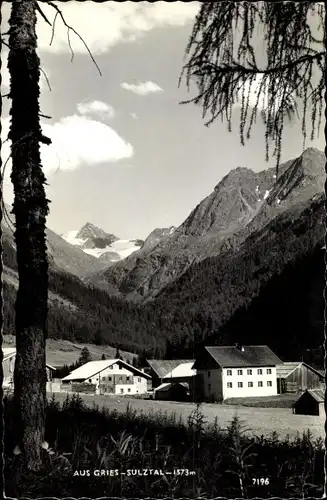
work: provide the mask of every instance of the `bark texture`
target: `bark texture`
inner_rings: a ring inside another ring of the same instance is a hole
[[[45,350],[48,284],[48,268],[45,237],[46,217],[48,213],[48,201],[45,194],[45,178],[41,165],[39,143],[45,141],[41,133],[39,117],[39,93],[40,61],[36,52],[37,45],[36,28],[36,1],[13,0],[11,6],[8,67],[11,77],[10,93],[12,98],[10,137],[12,144],[12,169],[11,178],[14,189],[14,198],[13,211],[16,223],[15,238],[17,249],[17,259],[19,278],[19,286],[16,303],[16,342],[17,352],[14,375],[14,395],[16,406],[17,430],[17,443],[21,450],[26,467],[31,470],[38,470],[41,465],[41,446],[44,440],[46,395],[46,367]]]

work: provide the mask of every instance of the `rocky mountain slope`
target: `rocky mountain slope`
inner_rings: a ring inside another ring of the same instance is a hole
[[[95,272],[105,268],[107,264],[100,261],[93,256],[85,253],[79,248],[70,244],[57,234],[48,228],[46,229],[48,254],[50,266],[61,269],[65,271],[80,277],[90,272]],[[9,213],[11,211],[10,207],[5,205],[7,216],[2,218],[1,226],[3,234],[3,243],[12,247],[15,248],[14,236],[13,215]],[[8,216],[10,220],[8,222]]]
[[[223,239],[219,230],[219,253],[194,261],[181,275],[161,286],[153,299],[136,304],[118,297],[110,297],[108,293],[86,284],[68,272],[64,272],[56,263],[60,262],[57,249],[50,254],[51,262],[49,273],[49,307],[48,326],[49,338],[75,342],[113,345],[130,352],[147,352],[148,357],[169,356],[180,358],[193,357],[196,347],[202,343],[229,344],[235,342],[269,344],[284,361],[297,361],[303,356],[307,361],[321,365],[323,357],[321,349],[324,327],[324,304],[323,295],[324,279],[325,199],[323,184],[325,176],[323,172],[324,159],[318,151],[308,150],[298,159],[285,164],[277,183],[269,169],[263,176],[263,186],[252,182],[253,191],[247,186],[240,186],[241,193],[251,207],[253,217],[249,216],[250,209],[239,210],[234,217],[244,217],[245,224],[239,222],[238,230]],[[13,334],[15,328],[14,305],[17,287],[17,268],[13,240],[6,236],[3,240],[4,286],[4,334]],[[142,248],[126,259],[128,263],[146,260],[151,253],[175,240],[177,229],[155,230],[147,239]],[[219,214],[223,213],[223,208],[212,194],[196,209],[182,226],[185,234],[197,232],[197,226],[203,224],[208,234],[209,205],[214,205]],[[215,243],[214,232],[211,239],[195,238],[194,248],[200,248],[203,253]],[[239,196],[234,184],[225,179],[219,194],[234,192],[234,196]],[[260,175],[239,170],[229,173],[240,180]],[[89,257],[81,250],[66,243],[70,252],[79,250],[84,257]],[[258,207],[254,210],[254,192],[258,192]],[[201,240],[208,245],[201,247]],[[269,175],[273,180],[270,188]],[[69,254],[64,254],[64,263]],[[216,220],[215,225],[224,223]]]
[[[278,180],[273,169],[267,169],[257,173],[247,168],[238,167],[225,176],[210,195],[201,202],[180,226],[153,246],[145,246],[122,261],[105,270],[96,273],[87,279],[88,282],[107,290],[110,294],[134,300],[150,299],[156,296],[171,283],[184,274],[192,265],[209,257],[217,256],[231,249],[237,250],[250,235],[259,231],[276,218],[289,211],[301,210],[310,204],[314,196],[324,192],[325,172],[324,174],[325,155],[317,149],[309,148],[298,158],[288,161],[280,167]]]
[[[86,254],[91,255],[99,259],[100,267],[101,268],[108,266],[123,259],[139,249],[143,245],[143,240],[122,240],[112,234],[107,233],[100,228],[88,222],[78,231],[70,231],[62,236],[67,242],[83,250]]]
[[[110,296],[104,291],[85,285],[76,277],[51,266],[49,274],[49,301],[48,338],[103,345],[118,345],[120,349],[132,352],[148,352],[147,357],[169,356],[180,358],[193,357],[195,349],[202,343],[230,344],[234,342],[251,343],[267,343],[284,361],[297,361],[303,356],[309,362],[321,365],[323,358],[320,347],[322,343],[324,328],[323,276],[325,267],[323,250],[325,234],[325,196],[316,194],[305,208],[296,207],[279,215],[261,230],[253,233],[236,251],[233,247],[217,256],[205,259],[192,265],[183,275],[168,286],[153,300],[141,305]],[[10,270],[12,281],[4,280],[4,334],[13,334],[15,326],[14,309],[17,282],[15,254],[12,246],[4,245],[3,263]]]

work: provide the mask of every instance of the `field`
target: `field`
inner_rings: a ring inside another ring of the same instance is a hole
[[[293,415],[290,408],[267,408],[247,407],[235,405],[205,403],[201,405],[201,410],[205,418],[208,423],[213,423],[216,417],[218,418],[218,423],[222,428],[226,428],[236,414],[238,415],[245,428],[249,430],[249,434],[262,435],[268,436],[275,431],[283,438],[288,435],[292,438],[296,436],[298,432],[301,434],[309,429],[315,438],[321,437],[325,439],[324,423],[325,419],[321,417],[302,415]],[[178,419],[181,416],[184,422],[194,409],[195,405],[191,403],[163,401],[141,400],[129,398],[93,395],[80,395],[88,406],[96,405],[120,412],[126,412],[127,402],[132,409],[144,414],[162,412],[175,413]],[[65,393],[57,393],[54,398],[62,403],[66,397]]]
[[[321,437],[324,422],[313,417],[297,418],[288,409],[246,408],[209,404],[196,407],[191,404],[90,396],[72,395],[68,397],[63,393],[52,396],[47,406],[45,440],[49,445],[42,470],[36,474],[32,471],[22,470],[20,456],[13,453],[17,437],[13,420],[14,402],[10,396],[4,400],[5,441],[5,468],[6,496],[13,498],[67,497],[118,498],[167,498],[322,498],[324,482],[324,441]],[[242,423],[251,424],[253,430],[246,434]],[[183,470],[191,473],[185,475],[173,472]],[[257,478],[264,478],[264,483],[252,482]],[[150,468],[156,475],[146,474]],[[296,435],[297,429],[302,435]]]
[[[83,344],[73,343],[69,341],[60,339],[59,340],[47,339],[46,344],[46,359],[49,364],[55,367],[66,365],[70,365],[74,363],[78,360],[82,349],[86,346],[91,354],[93,360],[100,360],[103,353],[107,359],[114,358],[116,351],[115,347],[105,346],[99,346],[92,344]],[[11,347],[15,346],[15,336],[5,335],[3,337],[3,347]],[[135,355],[131,353],[123,351],[120,351],[122,357],[130,362]]]
[[[274,408],[292,408],[293,403],[296,401],[301,393],[295,394],[289,394],[285,393],[274,396],[249,397],[243,398],[231,398],[225,401],[226,404],[231,405],[235,405],[249,407]]]

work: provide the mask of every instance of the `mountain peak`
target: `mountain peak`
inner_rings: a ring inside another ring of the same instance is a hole
[[[118,240],[118,239],[115,235],[107,233],[102,229],[95,225],[89,222],[87,222],[87,223],[83,225],[81,229],[77,232],[76,238],[83,239],[91,239],[98,238],[102,239],[111,240],[111,242]]]
[[[143,249],[148,249],[151,247],[155,247],[157,243],[161,242],[166,239],[171,235],[173,234],[176,229],[176,227],[175,226],[171,226],[167,228],[157,228],[152,231],[145,240],[143,245]]]

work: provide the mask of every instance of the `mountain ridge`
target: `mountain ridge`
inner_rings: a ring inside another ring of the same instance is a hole
[[[181,225],[165,238],[149,248],[142,248],[124,260],[115,264],[106,270],[101,270],[88,277],[86,281],[107,291],[112,295],[138,301],[148,300],[159,294],[162,289],[182,275],[191,265],[208,257],[217,255],[233,247],[237,248],[248,237],[279,215],[295,206],[305,206],[313,195],[324,191],[324,171],[325,155],[315,148],[308,148],[298,158],[288,161],[280,166],[278,180],[272,167],[257,173],[248,168],[239,167],[229,172],[215,187],[212,193],[199,203]]]

